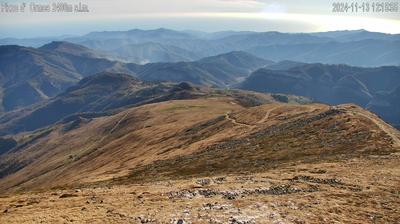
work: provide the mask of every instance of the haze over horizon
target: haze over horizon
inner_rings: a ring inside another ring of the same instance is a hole
[[[370,31],[388,33],[400,33],[400,13],[371,13],[364,13],[360,12],[354,13],[332,13],[332,2],[310,1],[304,2],[260,0],[214,0],[192,1],[176,0],[170,1],[150,0],[145,2],[121,0],[111,1],[95,1],[91,0],[81,1],[71,0],[66,3],[75,4],[81,2],[88,5],[89,13],[49,13],[39,12],[0,13],[0,38],[10,37],[21,38],[66,35],[82,35],[92,31],[128,30],[133,28],[144,29],[156,29],[160,27],[177,30],[197,30],[211,32],[227,30],[244,31],[316,32],[339,30],[353,30],[364,29]],[[19,4],[25,2],[21,0],[11,2],[4,0],[0,0],[0,3]],[[34,4],[52,4],[52,1],[35,0]],[[369,0],[365,2],[373,2]]]

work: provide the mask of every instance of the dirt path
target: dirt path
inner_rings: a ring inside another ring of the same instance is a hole
[[[236,125],[243,126],[247,127],[252,128],[256,127],[256,125],[252,125],[240,122],[239,122],[235,119],[231,117],[229,112],[228,111],[225,115],[225,118],[230,121],[234,124]],[[281,106],[276,106],[278,107],[274,107],[268,110],[263,118],[258,121],[257,124],[260,124],[265,122],[269,117],[272,111],[280,107]]]
[[[370,120],[374,123],[382,130],[388,135],[392,138],[394,147],[400,148],[400,140],[398,136],[394,133],[394,130],[391,130],[388,125],[387,125],[381,121],[373,117],[365,115],[366,114],[356,111],[352,110],[350,111],[354,113],[364,117]],[[255,128],[256,126],[257,125],[252,125],[240,122],[239,122],[235,119],[231,117],[229,112],[225,113],[225,118],[230,121],[234,124],[239,126],[243,126],[249,128]],[[260,124],[266,122],[269,117],[272,111],[279,108],[281,106],[277,106],[272,108],[267,111],[264,117],[257,122],[257,124]],[[116,126],[117,127],[120,122],[118,122]],[[123,120],[122,118],[121,121]]]
[[[372,117],[366,115],[360,112],[356,111],[351,111],[370,120],[373,122],[388,135],[393,139],[393,146],[395,147],[399,147],[400,149],[400,140],[393,132],[393,130],[390,130],[388,127],[388,125],[383,124],[382,121],[376,119]]]
[[[270,114],[273,110],[277,109],[281,106],[277,106],[277,107],[272,108],[268,110],[266,114],[262,119],[257,122],[259,124],[263,123],[269,118]]]
[[[122,121],[129,115],[129,111],[127,112],[126,112],[124,116],[120,119],[117,122],[113,127],[108,133],[108,134],[103,136],[97,144],[102,143],[105,138],[116,130]]]
[[[88,148],[91,149],[96,146],[100,145],[104,140],[106,138],[113,132],[114,132],[123,120],[128,116],[129,112],[130,111],[126,112],[124,116],[116,122],[116,123],[113,127],[108,133],[109,134],[105,135],[98,141],[93,142]]]
[[[108,134],[109,134],[113,133],[123,120],[129,115],[129,111],[127,112],[126,112],[124,116],[119,120],[118,121],[114,126],[109,132]]]
[[[244,123],[239,122],[237,121],[233,118],[231,118],[229,113],[228,111],[225,115],[225,118],[230,121],[234,124],[240,126],[249,127],[247,128],[252,128],[256,127],[255,125],[251,125]]]

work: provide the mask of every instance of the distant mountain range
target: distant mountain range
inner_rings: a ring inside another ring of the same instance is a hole
[[[194,60],[199,59],[198,55],[190,51],[174,46],[167,45],[158,43],[148,42],[149,43],[129,44],[115,49],[108,54],[125,61],[136,62],[134,63],[144,64],[152,62],[169,62],[190,61]]]
[[[247,53],[235,51],[215,56],[204,58],[197,61],[191,62],[163,63],[151,63],[138,67],[135,71],[139,78],[150,81],[173,81],[177,82],[184,81],[188,81],[197,84],[210,85],[218,87],[226,87],[235,83],[248,76],[252,72],[259,68],[272,64],[273,62],[259,58]]]
[[[298,95],[310,97],[317,101],[330,104],[355,103],[376,113],[393,124],[400,124],[400,114],[398,108],[398,103],[395,103],[398,98],[398,93],[400,85],[400,66],[388,66],[373,68],[363,68],[344,65],[308,64],[304,64],[292,62],[281,62],[280,64],[271,66],[272,70],[268,67],[258,70],[253,73],[241,83],[236,86],[239,88],[256,91],[274,93],[282,93]]]
[[[358,66],[369,67],[388,65],[400,65],[400,41],[391,41],[383,40],[368,39],[364,40],[343,42],[337,42],[333,41],[321,43],[291,44],[283,45],[257,46],[245,50],[260,57],[266,58],[277,61],[282,60],[291,60],[305,62],[317,62],[333,64],[346,64]]]
[[[400,41],[400,35],[398,34],[393,34],[395,35],[389,34],[376,32],[372,32],[362,29],[360,30],[352,30],[334,31],[324,32],[312,33],[312,35],[322,37],[334,38],[338,41],[346,42],[349,41],[355,41],[371,39],[383,40],[396,41]]]
[[[104,71],[130,74],[143,80],[152,81],[188,81],[193,83],[223,87],[237,82],[238,79],[246,77],[255,70],[273,62],[261,59],[244,52],[233,52],[192,62],[166,63],[153,63],[142,65],[111,60],[101,53],[83,46],[65,42],[52,42],[39,48],[23,47],[14,45],[0,46],[0,92],[1,100],[0,111],[6,112],[27,106],[55,96],[85,77]]]
[[[165,29],[147,30],[134,29],[127,31],[116,31],[94,32],[82,36],[61,38],[62,40],[78,44],[104,52],[110,56],[129,62],[137,63],[191,61],[204,57],[236,51],[245,51],[268,60],[278,61],[283,60],[291,60],[310,63],[344,63],[352,65],[369,67],[387,65],[400,65],[400,35],[396,35],[372,32],[364,30],[339,31],[315,33],[291,33],[269,32],[240,32],[230,31],[210,33],[195,31],[178,31]],[[38,47],[51,41],[46,38],[18,39],[0,39],[0,44],[6,45],[13,44]]]
[[[400,86],[397,87],[397,88],[390,92],[377,92],[372,99],[367,105],[366,108],[371,111],[379,115],[384,119],[392,124],[397,128],[400,130]]]
[[[60,93],[70,86],[76,83],[81,79],[85,77],[105,70],[131,73],[130,69],[125,67],[123,63],[95,57],[93,52],[84,47],[62,42],[58,42],[43,46],[42,48],[23,47],[14,45],[0,46],[0,68],[1,104],[0,111],[8,111],[32,104],[56,95]]]

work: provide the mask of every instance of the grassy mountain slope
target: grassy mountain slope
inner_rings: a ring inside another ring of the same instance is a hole
[[[399,146],[399,133],[374,115],[354,105],[345,105],[334,107],[318,104],[301,105],[297,104],[274,103],[273,97],[269,98],[272,103],[255,107],[244,108],[238,98],[221,96],[191,100],[170,101],[146,105],[125,110],[115,115],[80,120],[70,128],[71,123],[61,123],[49,128],[18,137],[18,146],[1,157],[1,190],[26,190],[68,185],[92,184],[97,182],[114,184],[183,178],[196,176],[213,175],[260,171],[274,167],[297,162],[306,163],[317,161],[326,161],[370,155],[381,155],[395,152]]]

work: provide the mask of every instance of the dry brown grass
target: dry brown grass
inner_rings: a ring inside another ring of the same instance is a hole
[[[175,223],[179,219],[192,223],[253,223],[395,223],[399,220],[400,162],[397,140],[399,133],[374,115],[354,105],[345,105],[334,107],[318,104],[303,105],[275,103],[245,109],[228,96],[215,98],[174,101],[152,104],[126,110],[113,116],[96,118],[67,131],[60,125],[45,136],[37,139],[27,146],[8,155],[3,161],[14,162],[25,165],[21,170],[0,179],[0,189],[5,196],[0,199],[0,223],[27,223],[32,222],[59,223],[76,221],[82,223],[146,223]]]
[[[148,164],[154,161],[166,159],[179,155],[188,154],[211,142],[216,141],[230,133],[223,133],[211,136],[201,141],[192,142],[192,134],[186,131],[197,124],[211,120],[223,115],[228,111],[233,111],[243,108],[229,98],[213,98],[207,99],[176,101],[147,105],[127,110],[113,116],[97,118],[78,128],[65,133],[62,127],[22,149],[12,154],[7,158],[14,162],[29,164],[21,170],[0,180],[0,189],[4,190],[11,187],[15,189],[27,189],[45,187],[45,188],[63,185],[97,181],[125,175],[129,173],[131,169],[138,165]]]
[[[67,223],[71,222],[84,223],[145,223],[144,219],[152,223],[176,223],[180,218],[188,223],[229,223],[234,220],[251,223],[397,223],[400,219],[399,211],[400,203],[399,193],[400,175],[399,165],[400,157],[395,155],[366,157],[362,159],[356,158],[339,162],[323,162],[316,164],[294,164],[260,173],[244,175],[224,175],[173,181],[162,181],[133,185],[120,185],[105,187],[62,190],[53,190],[40,193],[28,193],[0,198],[0,223]],[[255,193],[255,189],[264,190],[273,189],[282,185],[303,191],[282,194],[264,193]],[[199,194],[203,189],[215,193],[208,196]],[[209,179],[210,183],[202,186],[200,180]],[[59,197],[70,193],[70,197]]]

